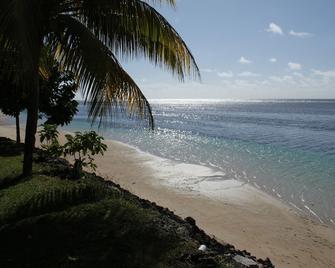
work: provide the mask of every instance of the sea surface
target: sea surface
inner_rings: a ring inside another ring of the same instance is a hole
[[[221,100],[151,100],[156,127],[154,131],[142,128],[143,124],[128,120],[123,117],[115,117],[114,123],[101,130],[105,137],[120,141],[136,147],[141,150],[161,157],[177,161],[207,166],[224,174],[221,179],[234,179],[248,183],[279,199],[303,213],[321,222],[335,225],[335,100],[263,100],[243,101]],[[87,120],[87,112],[85,106],[81,103],[79,112],[72,123],[65,128],[72,131],[77,130],[89,129],[92,125]]]

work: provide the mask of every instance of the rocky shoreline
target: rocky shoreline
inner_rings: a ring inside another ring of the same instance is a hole
[[[191,217],[185,217],[184,219],[173,213],[170,209],[160,206],[153,202],[143,199],[123,188],[118,184],[104,178],[93,173],[86,173],[85,177],[90,180],[94,180],[104,188],[108,189],[111,194],[118,196],[122,200],[134,204],[141,209],[153,211],[157,215],[153,220],[152,224],[168,237],[179,237],[182,241],[189,242],[198,246],[191,250],[186,250],[174,258],[179,267],[202,268],[228,267],[245,268],[249,267],[268,268],[275,267],[268,258],[264,260],[253,256],[245,250],[238,250],[233,245],[217,241],[214,237],[211,237],[198,227],[195,220]],[[34,160],[38,163],[42,163],[52,167],[50,175],[55,175],[60,176],[63,180],[69,178],[71,167],[70,163],[66,159],[52,158],[45,158],[45,156],[39,156]],[[18,154],[22,150],[21,146],[16,145]],[[6,153],[6,146],[2,146],[2,154]],[[10,152],[13,155],[13,146],[9,146]],[[7,187],[11,185],[7,185],[5,180],[3,187]],[[3,143],[6,144],[7,140],[6,138]],[[36,149],[37,154],[40,150]]]
[[[186,238],[188,237],[197,241],[202,245],[205,245],[207,249],[204,251],[199,250],[199,252],[182,255],[180,259],[195,267],[201,267],[205,268],[216,267],[217,264],[214,258],[218,255],[222,255],[238,268],[247,267],[272,268],[274,266],[268,258],[264,260],[251,255],[250,253],[245,250],[238,250],[233,245],[218,242],[215,238],[211,237],[196,225],[196,221],[192,217],[187,217],[184,219],[176,215],[169,209],[160,206],[155,203],[148,200],[144,200],[124,189],[119,185],[111,181],[107,181],[103,178],[97,176],[97,179],[103,181],[107,186],[118,190],[126,200],[127,199],[135,200],[144,208],[149,208],[158,211],[161,215],[161,221],[156,223],[163,229],[169,232],[177,232]]]
[[[131,202],[134,202],[144,209],[148,209],[159,212],[160,217],[155,221],[155,225],[162,230],[168,233],[175,234],[182,237],[186,240],[192,240],[197,241],[199,245],[203,245],[205,249],[200,249],[196,252],[192,252],[186,253],[180,256],[180,261],[186,265],[186,267],[199,268],[208,268],[221,267],[217,260],[224,259],[233,267],[238,268],[271,268],[275,267],[269,258],[263,259],[257,258],[247,251],[236,249],[233,245],[226,243],[217,241],[215,238],[210,236],[197,226],[195,219],[191,217],[182,218],[174,213],[168,208],[160,206],[153,202],[141,198],[120,186],[120,185],[95,174],[87,173],[87,175],[103,183],[112,190],[118,192],[121,198]],[[70,169],[70,165],[68,161],[63,159],[50,159],[45,161],[54,165],[64,166],[60,169],[66,170]]]

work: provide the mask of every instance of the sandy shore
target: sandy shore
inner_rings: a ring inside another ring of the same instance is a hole
[[[208,233],[223,241],[230,243],[241,249],[245,249],[254,255],[261,258],[269,257],[277,267],[335,267],[335,230],[330,227],[314,222],[299,215],[289,207],[270,196],[246,184],[241,183],[234,180],[220,181],[216,179],[220,174],[206,167],[178,163],[143,153],[133,148],[118,142],[106,141],[108,149],[104,157],[97,157],[98,174],[112,180],[141,197],[153,201],[162,206],[168,207],[182,217],[190,216],[196,219],[198,225]],[[15,139],[15,126],[0,126],[0,136],[7,136]]]

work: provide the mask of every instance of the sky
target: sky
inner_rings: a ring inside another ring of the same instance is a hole
[[[200,69],[202,81],[188,79],[182,84],[167,71],[154,66],[142,58],[135,61],[122,61],[123,65],[139,85],[146,97],[150,99],[165,98],[181,98],[194,99],[198,98],[215,99],[256,99],[289,98],[335,98],[335,0],[177,0],[177,7],[174,9],[166,5],[154,5],[159,12],[164,15],[186,42],[193,54]]]

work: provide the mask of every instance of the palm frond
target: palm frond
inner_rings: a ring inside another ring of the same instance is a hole
[[[72,71],[75,75],[82,90],[86,101],[90,104],[89,115],[93,122],[99,116],[101,125],[103,119],[108,119],[107,115],[114,116],[118,110],[126,109],[131,116],[138,115],[148,120],[149,125],[153,128],[153,119],[150,106],[148,102],[139,88],[129,75],[123,69],[112,52],[99,40],[94,35],[89,29],[78,20],[68,15],[60,15],[54,20],[58,27],[58,35],[54,34],[49,36],[49,41],[56,58],[66,70]]]
[[[145,2],[149,2],[149,3],[151,2],[155,4],[157,3],[161,4],[165,3],[173,7],[175,7],[176,3],[176,0],[144,0]]]
[[[15,67],[15,72],[22,74],[17,76],[19,78],[22,85],[28,88],[32,88],[32,77],[36,77],[36,75],[39,58],[39,54],[42,44],[40,41],[41,31],[41,27],[39,19],[41,16],[41,9],[38,1],[34,0],[2,0],[0,4],[0,32],[2,36],[2,44],[0,44],[1,48],[5,48],[15,52],[16,57],[11,60]]]
[[[9,78],[13,73],[13,63],[14,59],[12,56],[16,55],[15,54],[14,52],[15,50],[12,46],[9,41],[5,36],[1,35],[0,36],[0,78],[4,79],[5,78]]]
[[[51,0],[47,2],[36,0],[0,0],[0,47],[9,47],[17,51],[17,61],[14,65],[23,82],[29,82],[34,75],[36,81],[37,66],[41,66],[39,70],[46,78],[48,73],[40,60],[42,43],[51,44],[53,52],[64,68],[76,74],[86,100],[90,103],[89,116],[94,120],[99,117],[106,119],[108,115],[114,115],[117,110],[127,110],[130,115],[139,115],[147,119],[150,125],[154,126],[150,105],[136,84],[121,66],[116,57],[132,58],[142,56],[149,59],[153,63],[172,72],[181,80],[188,76],[200,77],[199,69],[190,51],[180,36],[164,17],[149,4],[167,4],[174,7],[177,0],[119,0],[115,1],[107,0]],[[30,88],[35,86],[31,83]]]
[[[45,46],[44,46],[41,51],[41,54],[39,64],[39,74],[42,79],[46,81],[52,76],[52,74],[54,63],[54,59],[52,55],[50,53],[50,48]]]
[[[118,1],[98,0],[83,0],[81,5],[78,8],[78,13],[74,12],[72,16],[77,16],[97,37],[113,51],[115,55],[126,57],[134,57],[143,56],[149,59],[154,64],[167,69],[178,76],[182,81],[187,76],[193,76],[200,79],[200,74],[199,69],[189,49],[180,36],[167,20],[146,2],[137,0],[122,0]]]

